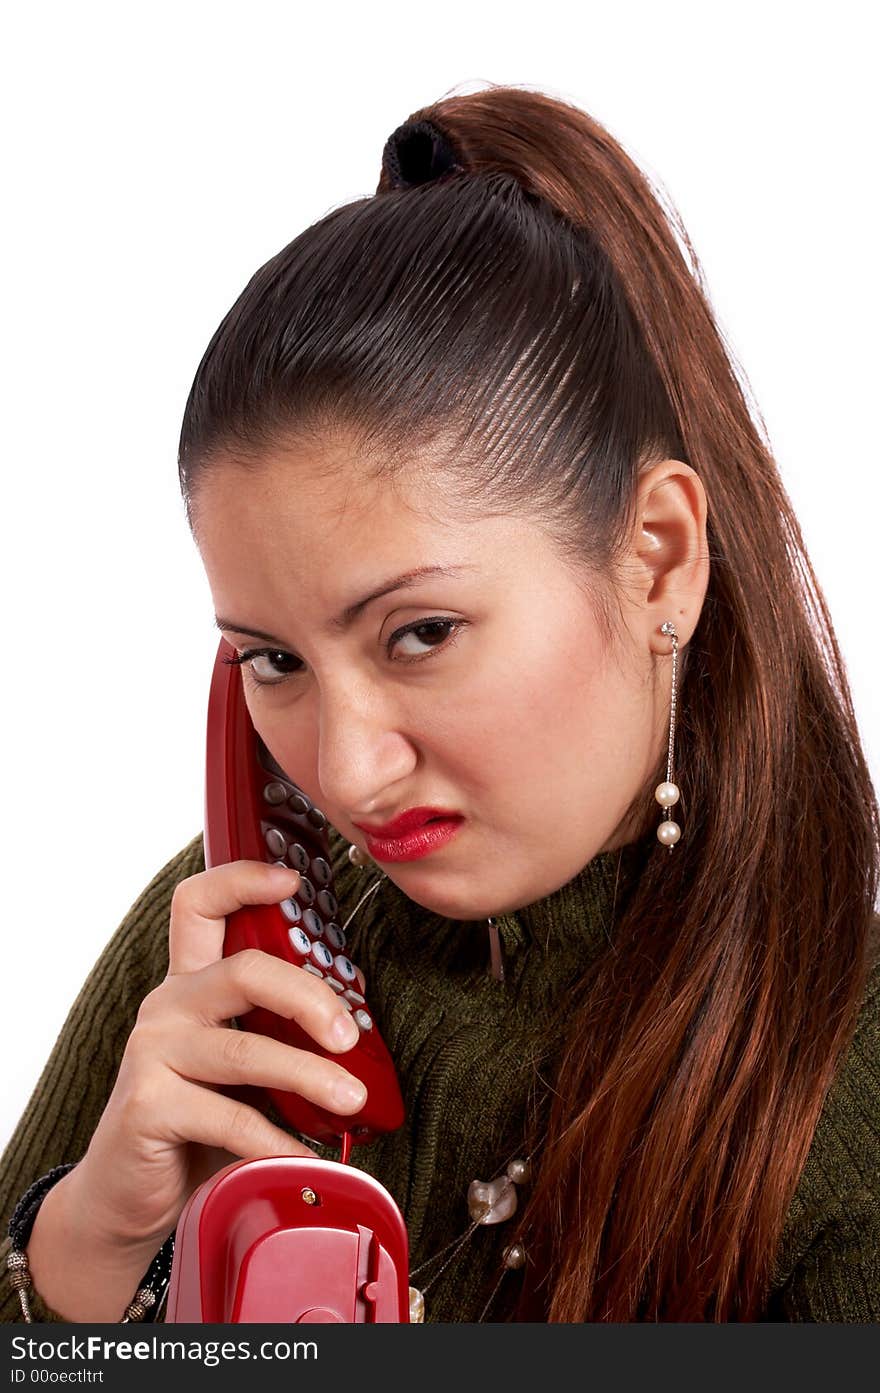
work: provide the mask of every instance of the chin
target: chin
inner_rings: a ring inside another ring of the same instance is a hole
[[[492,907],[488,901],[476,902],[466,896],[440,892],[434,894],[429,890],[423,889],[418,892],[394,882],[408,899],[441,918],[466,922],[483,920],[491,916],[498,916],[511,912],[506,908]]]

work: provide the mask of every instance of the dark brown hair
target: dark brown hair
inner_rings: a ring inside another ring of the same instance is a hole
[[[196,372],[181,430],[179,468],[190,525],[197,526],[196,483],[213,462],[234,460],[246,471],[286,439],[355,438],[378,478],[434,458],[452,475],[461,506],[540,517],[591,578],[600,614],[611,623],[620,556],[633,522],[638,469],[649,461],[680,457],[700,475],[707,497],[710,579],[698,626],[681,654],[678,733],[681,841],[671,854],[656,841],[653,789],[666,775],[661,761],[641,800],[645,861],[614,930],[614,951],[592,963],[572,1013],[523,1230],[530,1252],[543,1254],[542,1312],[550,1321],[737,1321],[758,1319],[767,1299],[773,1257],[829,1085],[852,1035],[870,965],[872,913],[878,890],[878,809],[831,620],[746,382],[713,319],[700,266],[676,211],[599,122],[575,107],[532,90],[493,85],[414,112],[444,131],[461,164],[414,188],[393,188],[384,167],[376,195],[335,208],[259,269],[218,327]]]

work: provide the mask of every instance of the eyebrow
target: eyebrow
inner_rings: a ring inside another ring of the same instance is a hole
[[[328,627],[329,632],[343,632],[349,628],[370,603],[394,591],[415,586],[427,578],[436,576],[453,577],[464,571],[478,569],[477,565],[464,563],[452,566],[436,565],[418,567],[386,581],[380,587],[348,606],[336,617],[330,620]],[[286,641],[259,629],[251,628],[224,617],[216,616],[215,622],[218,629],[265,640],[286,649]]]

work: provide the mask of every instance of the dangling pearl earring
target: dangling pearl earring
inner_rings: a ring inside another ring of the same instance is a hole
[[[672,780],[676,709],[676,691],[678,640],[676,628],[673,622],[665,621],[661,626],[660,632],[671,637],[673,649],[672,656],[673,663],[672,674],[671,708],[666,781],[659,784],[655,790],[655,800],[667,810],[666,815],[657,828],[657,839],[671,850],[681,837],[681,828],[673,819],[669,809],[679,801],[680,790]]]

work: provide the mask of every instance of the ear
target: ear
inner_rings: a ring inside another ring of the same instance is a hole
[[[630,568],[644,636],[655,653],[671,653],[671,640],[659,631],[663,622],[670,619],[676,626],[680,646],[688,642],[698,623],[709,580],[709,558],[706,532],[707,502],[703,484],[695,470],[681,460],[667,459],[648,467],[640,474]]]

